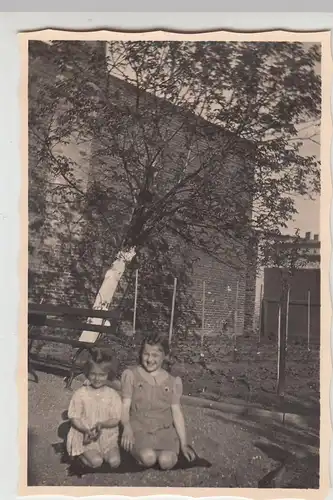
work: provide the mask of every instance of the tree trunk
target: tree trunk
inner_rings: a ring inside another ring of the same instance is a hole
[[[115,260],[106,273],[102,284],[96,296],[93,309],[100,310],[108,310],[111,304],[119,282],[124,273],[127,264],[131,262],[136,254],[136,250],[134,246],[129,249],[119,251]],[[104,319],[100,318],[89,318],[88,323],[96,325],[101,325]],[[81,335],[81,340],[85,337],[91,335],[91,332],[84,331]]]
[[[285,276],[282,276],[282,287],[280,301],[281,314],[280,333],[279,358],[278,369],[277,392],[278,395],[283,397],[285,392],[285,383],[286,361],[286,330],[287,308],[288,281]]]

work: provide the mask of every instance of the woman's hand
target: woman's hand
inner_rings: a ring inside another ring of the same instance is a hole
[[[121,444],[124,449],[128,452],[132,450],[134,443],[134,434],[131,426],[129,423],[124,426],[121,440]]]
[[[187,445],[183,445],[182,447],[181,445],[181,450],[185,458],[190,462],[192,462],[196,457],[196,455],[194,451],[191,447]]]

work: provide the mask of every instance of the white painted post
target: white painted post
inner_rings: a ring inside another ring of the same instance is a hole
[[[310,350],[310,332],[311,328],[310,324],[311,320],[311,293],[309,289],[308,291],[307,310],[307,343],[308,353]]]
[[[260,295],[259,312],[259,317],[258,336],[258,342],[260,345],[261,341],[261,334],[262,322],[263,304],[263,286],[261,283],[260,291]]]
[[[206,287],[206,283],[207,282],[203,281],[202,301],[202,322],[201,341],[201,349],[202,351],[204,337],[205,323],[205,303]]]
[[[288,287],[287,298],[286,315],[286,351],[288,347],[288,343],[289,325],[289,316],[290,298],[290,287]]]
[[[133,321],[133,327],[132,332],[133,336],[135,335],[136,327],[136,318],[137,306],[138,288],[138,270],[137,268],[135,275],[135,291],[134,302]]]
[[[173,330],[174,313],[175,307],[176,290],[177,286],[177,278],[174,278],[174,284],[172,301],[171,316],[170,320],[169,333],[169,346],[171,346]]]

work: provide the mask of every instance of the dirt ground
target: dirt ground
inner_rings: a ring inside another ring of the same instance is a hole
[[[239,416],[230,415],[212,409],[185,406],[184,411],[190,440],[199,456],[203,457],[213,465],[209,468],[197,468],[164,472],[156,470],[150,470],[142,472],[106,473],[95,472],[80,478],[68,475],[68,466],[62,462],[57,450],[63,439],[63,413],[67,408],[72,392],[64,389],[63,377],[39,372],[39,383],[29,382],[29,469],[31,485],[56,486],[77,486],[81,485],[108,486],[152,486],[223,487],[258,487],[258,481],[280,463],[274,451],[274,444],[303,458],[297,460],[301,470],[297,472],[294,465],[287,475],[285,481],[286,487],[318,488],[318,457],[319,443],[316,414],[316,410],[312,407],[311,412],[314,416],[314,425],[306,429],[290,424],[285,425],[247,416]],[[78,378],[73,385],[73,389],[77,388],[83,381]]]
[[[270,342],[266,340],[259,345],[256,338],[251,337],[238,339],[236,345],[232,338],[225,337],[221,338],[206,339],[201,349],[199,338],[192,336],[191,339],[179,340],[172,350],[171,355],[171,373],[182,376],[185,394],[207,397],[217,400],[241,399],[267,407],[273,407],[281,403],[275,395],[277,376],[277,347],[275,341]],[[305,342],[299,341],[290,343],[287,350],[286,371],[286,401],[296,412],[306,410],[307,406],[319,414],[320,387],[319,386],[320,358],[319,346],[312,346],[309,352]],[[109,342],[110,347],[114,350],[119,365],[118,370],[119,376],[123,369],[137,362],[138,343],[129,339],[120,349],[119,344]],[[45,344],[40,346],[40,355],[55,359],[70,360],[73,351],[71,347],[60,344],[50,343]],[[84,362],[84,355],[80,361]]]

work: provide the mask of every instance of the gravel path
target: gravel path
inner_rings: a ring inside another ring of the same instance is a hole
[[[255,422],[249,423],[205,408],[184,407],[189,437],[198,454],[213,464],[211,468],[196,468],[185,470],[176,470],[164,472],[155,470],[132,473],[121,473],[114,472],[109,474],[93,473],[80,478],[67,476],[67,465],[62,463],[59,456],[52,445],[62,442],[58,434],[59,428],[63,423],[62,414],[67,408],[72,392],[64,389],[64,384],[62,378],[51,374],[39,373],[39,384],[29,382],[29,431],[30,435],[29,458],[31,479],[29,485],[54,486],[115,486],[222,487],[257,487],[258,480],[276,466],[276,462],[254,445],[259,439],[269,437],[280,444],[290,442],[290,430],[275,428],[271,430]],[[315,436],[311,442],[307,436],[301,437],[294,441],[302,442],[305,447],[309,444],[316,447],[317,443]],[[73,390],[80,386],[80,381],[74,381]]]

